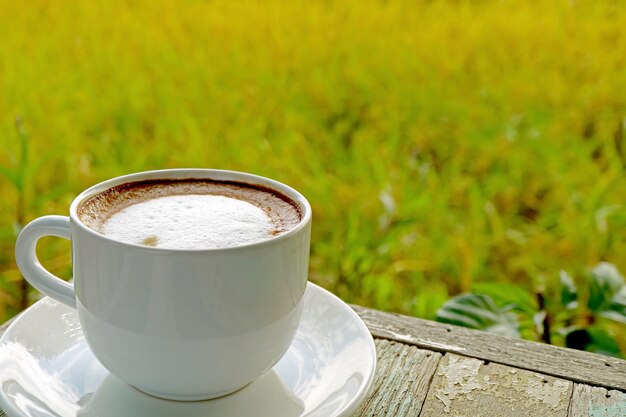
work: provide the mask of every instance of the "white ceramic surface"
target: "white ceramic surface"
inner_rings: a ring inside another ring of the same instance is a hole
[[[198,400],[220,396],[245,386],[276,364],[290,345],[298,325],[302,309],[301,300],[307,283],[311,218],[311,206],[299,192],[283,184],[263,177],[238,172],[202,169],[174,169],[131,174],[100,183],[81,193],[70,206],[70,217],[47,216],[34,220],[21,231],[16,244],[16,261],[25,278],[39,291],[77,309],[80,323],[92,352],[111,373],[126,382],[156,396],[181,400]],[[264,241],[234,247],[201,249],[171,249],[120,242],[95,232],[80,222],[77,212],[80,203],[114,186],[137,181],[186,178],[234,181],[266,187],[286,195],[299,206],[303,217],[300,223],[285,233]],[[36,258],[35,247],[39,238],[48,235],[72,239],[74,286],[55,277],[43,268]]]
[[[302,319],[294,340],[284,357],[269,371],[248,386],[226,397],[198,402],[179,402],[159,399],[140,392],[111,375],[95,358],[86,344],[75,310],[46,297],[27,310],[13,323],[0,340],[0,407],[10,417],[103,417],[107,416],[126,417],[150,416],[155,417],[185,416],[190,417],[341,417],[350,415],[365,396],[373,378],[376,360],[375,347],[370,333],[359,317],[343,302],[332,294],[309,282],[303,301]]]

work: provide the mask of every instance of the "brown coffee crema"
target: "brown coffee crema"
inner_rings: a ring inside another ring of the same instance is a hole
[[[160,179],[127,183],[116,186],[100,193],[79,204],[77,211],[78,217],[86,226],[99,233],[104,234],[104,226],[109,218],[115,214],[135,204],[162,197],[193,195],[213,195],[237,199],[252,204],[265,212],[272,222],[274,229],[270,238],[287,232],[299,224],[303,217],[300,207],[288,197],[274,190],[261,186],[232,181],[223,181],[199,179]]]

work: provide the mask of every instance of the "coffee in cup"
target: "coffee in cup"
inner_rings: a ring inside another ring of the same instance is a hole
[[[302,216],[298,205],[283,194],[268,188],[237,182],[194,179],[162,180],[127,183],[109,189],[89,199],[78,206],[78,217],[88,227],[112,239],[130,243],[172,249],[200,249],[234,247],[263,241],[287,232],[301,221]]]
[[[113,375],[145,392],[158,397],[180,400],[199,400],[218,397],[236,391],[257,378],[276,364],[289,347],[299,324],[307,279],[312,211],[305,198],[294,189],[273,180],[239,172],[199,169],[174,169],[133,174],[105,181],[81,193],[71,204],[69,216],[45,216],[30,223],[21,232],[16,243],[16,259],[23,276],[39,291],[77,309],[79,320],[87,342],[96,357]],[[72,240],[74,280],[73,285],[54,276],[38,262],[35,249],[38,240],[47,234]]]

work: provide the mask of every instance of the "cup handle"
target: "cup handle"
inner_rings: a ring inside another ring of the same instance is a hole
[[[43,216],[31,222],[23,228],[18,237],[16,242],[15,253],[17,265],[22,274],[31,285],[39,291],[46,295],[76,309],[76,303],[74,286],[52,274],[43,267],[39,261],[36,254],[36,246],[39,239],[45,236],[55,236],[71,240],[70,221],[69,217],[61,216]]]

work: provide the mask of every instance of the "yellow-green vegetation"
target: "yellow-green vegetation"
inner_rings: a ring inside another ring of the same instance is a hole
[[[208,167],[248,171],[281,180],[304,192],[315,210],[310,278],[350,302],[432,318],[447,298],[483,282],[512,283],[533,291],[557,288],[561,268],[578,277],[602,260],[626,272],[626,2],[618,0],[386,1],[43,1],[20,2],[0,0],[0,196],[0,322],[19,308],[19,276],[13,260],[14,233],[19,224],[44,214],[65,214],[73,197],[89,185],[123,173],[168,167]],[[69,244],[51,237],[40,243],[42,261],[55,273],[71,276]]]

